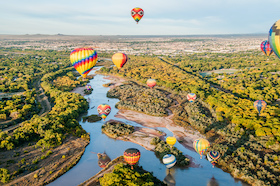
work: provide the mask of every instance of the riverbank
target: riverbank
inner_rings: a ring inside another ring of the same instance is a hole
[[[41,185],[45,185],[51,182],[66,172],[77,163],[83,154],[85,149],[89,142],[79,138],[73,136],[69,136],[64,140],[63,144],[57,147],[44,152],[41,151],[41,148],[33,148],[36,146],[27,146],[15,149],[15,151],[24,152],[24,161],[22,159],[23,154],[11,159],[16,162],[18,161],[24,164],[24,162],[29,160],[29,158],[33,160],[32,164],[36,164],[38,169],[30,173],[15,179],[7,184],[6,185],[10,186],[14,185],[27,186],[34,185],[38,186]],[[1,154],[9,159],[12,157],[12,154]],[[13,153],[13,151],[7,151],[4,153]],[[1,161],[5,161],[5,159],[1,158]],[[14,163],[16,170],[17,165]]]

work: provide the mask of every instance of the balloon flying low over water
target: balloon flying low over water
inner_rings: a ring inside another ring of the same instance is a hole
[[[273,52],[271,47],[268,41],[266,40],[262,42],[261,45],[261,49],[263,53],[267,56],[270,56],[272,52]]]
[[[258,100],[254,102],[254,107],[258,112],[259,116],[261,112],[266,108],[267,104],[265,101],[261,100]]]
[[[139,160],[141,156],[141,154],[139,150],[135,148],[128,148],[130,149],[126,149],[123,155],[124,156],[124,160],[130,165],[131,165],[131,169],[133,169],[133,165],[135,165]]]
[[[137,7],[131,10],[131,15],[133,18],[137,23],[138,25],[138,23],[144,15],[144,10],[140,8]]]
[[[213,169],[216,163],[217,163],[219,158],[220,158],[220,153],[216,151],[211,151],[207,153],[207,157],[208,161],[210,161],[213,166]]]
[[[86,78],[87,75],[92,69],[95,65],[97,61],[97,55],[96,51],[91,48],[77,48],[73,50],[70,55],[70,60],[75,69],[81,74],[83,78]]]
[[[154,79],[148,79],[147,81],[147,85],[151,88],[153,88],[156,84],[156,80]]]
[[[193,102],[194,102],[196,98],[196,94],[192,93],[189,93],[187,96],[188,101],[192,103]]]
[[[98,106],[97,109],[97,110],[99,114],[103,119],[104,120],[105,120],[107,116],[108,116],[111,111],[111,107],[109,105],[105,104],[102,104]]]
[[[91,85],[86,85],[86,89],[89,90],[92,88]]]
[[[279,59],[280,57],[280,20],[279,20],[273,24],[269,31],[268,40],[269,43],[273,51]]]
[[[122,68],[125,64],[127,61],[127,55],[123,53],[117,53],[113,55],[112,58],[113,63],[117,66],[118,69]]]
[[[164,155],[164,156],[162,160],[164,164],[166,167],[167,168],[169,169],[173,167],[176,163],[176,157],[172,154],[168,154]]]
[[[174,137],[167,137],[166,139],[166,143],[170,145],[172,148],[173,146],[176,142],[176,138]]]
[[[200,154],[202,160],[202,157],[204,153],[205,152],[206,152],[210,145],[209,141],[205,139],[201,138],[198,139],[197,139],[193,142],[193,146],[197,153]]]

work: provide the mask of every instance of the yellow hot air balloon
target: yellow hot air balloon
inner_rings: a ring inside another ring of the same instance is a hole
[[[96,51],[91,48],[77,48],[73,50],[70,55],[70,60],[75,69],[81,74],[83,78],[86,78],[87,75],[92,69],[95,65],[97,61],[97,55]]]
[[[127,61],[127,55],[123,53],[117,53],[113,55],[112,58],[113,63],[117,66],[118,69],[122,68]]]
[[[196,139],[193,143],[193,146],[196,151],[196,152],[200,154],[202,160],[203,153],[204,154],[210,146],[210,144],[208,140],[202,138],[198,138],[200,139]]]
[[[176,142],[176,138],[174,137],[167,137],[166,139],[166,143],[170,145],[172,149],[173,146]]]

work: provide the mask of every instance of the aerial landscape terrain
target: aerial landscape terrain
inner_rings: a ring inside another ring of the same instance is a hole
[[[0,185],[15,186],[207,186],[280,186],[280,30],[279,3],[274,0],[262,1],[204,1],[177,0],[173,2],[165,0],[141,1],[121,0],[91,1],[87,0],[75,1],[39,1],[31,0],[27,2],[16,0],[12,2],[4,1],[0,2],[0,179]]]

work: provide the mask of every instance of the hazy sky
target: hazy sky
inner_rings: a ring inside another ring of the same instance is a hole
[[[58,33],[70,35],[179,35],[214,34],[234,34],[257,33],[267,33],[274,22],[280,19],[280,0],[74,0],[0,0],[0,34],[58,34]],[[144,10],[144,16],[137,25],[130,14],[131,9],[138,6]]]

